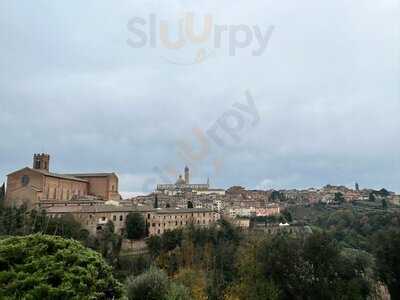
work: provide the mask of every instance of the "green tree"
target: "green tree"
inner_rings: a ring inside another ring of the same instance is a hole
[[[285,220],[290,223],[291,222],[293,221],[291,213],[286,209],[281,213]]]
[[[133,213],[129,213],[126,219],[126,237],[130,240],[138,240],[144,238],[146,234],[146,224],[142,214],[135,212]]]
[[[337,299],[335,296],[339,297],[337,284],[339,280],[338,275],[337,265],[339,261],[340,253],[337,243],[326,234],[324,233],[315,233],[306,240],[304,247],[304,261],[307,262],[307,285],[305,285],[306,295],[308,294],[308,298],[317,299]]]
[[[159,207],[158,196],[159,195],[155,194],[154,203],[154,208],[158,208]]]
[[[281,293],[283,299],[295,299],[300,296],[301,297],[304,286],[304,282],[302,279],[307,273],[306,265],[304,262],[301,241],[295,238],[290,238],[285,235],[278,235],[270,239],[265,240],[261,245],[260,251],[256,254],[262,267],[262,272],[263,280],[273,282]]]
[[[195,300],[207,300],[206,289],[206,276],[202,271],[185,268],[181,268],[175,276],[174,281],[177,283],[181,284],[187,288],[189,292],[190,297]]]
[[[73,216],[69,215],[65,215],[60,218],[50,218],[45,214],[42,220],[43,224],[43,233],[54,235],[58,235],[67,238],[72,238],[81,241],[85,243],[89,235],[88,231],[82,227],[81,223],[75,220]]]
[[[390,292],[392,299],[400,299],[400,235],[400,231],[387,231],[378,235],[376,239],[375,246],[375,254],[378,273],[380,278],[387,286]]]
[[[345,201],[344,195],[340,192],[336,192],[338,193],[335,193],[334,197],[334,201],[340,203],[344,203]]]
[[[5,195],[5,183],[3,183],[3,184],[0,188],[0,207],[4,205]]]
[[[114,265],[118,263],[118,259],[122,244],[122,239],[119,235],[115,233],[115,229],[114,225],[112,221],[108,221],[102,230],[98,231],[97,236],[97,247],[94,248],[98,250],[103,256],[110,264]]]
[[[150,266],[152,262],[152,260],[150,256],[146,254],[142,254],[144,255],[124,256],[120,256],[118,260],[118,263],[116,267],[119,277],[120,278],[125,278],[131,275],[137,276],[145,272]]]
[[[263,241],[258,237],[249,237],[241,246],[237,253],[236,266],[237,274],[234,281],[226,290],[224,294],[224,299],[227,300],[233,299],[242,300],[252,299],[257,300],[271,299],[269,300],[279,299],[279,291],[270,279],[266,279],[264,275],[264,265],[259,262],[260,251]]]
[[[382,207],[383,209],[387,209],[388,208],[388,204],[386,199],[384,197],[382,200]]]
[[[131,276],[127,280],[125,285],[126,289],[126,293],[129,300],[165,300],[170,288],[170,283],[168,277],[166,273],[152,266],[148,271],[136,277]]]
[[[371,202],[375,202],[376,198],[374,193],[372,192],[370,193],[369,194],[369,201]]]
[[[25,236],[7,238],[0,241],[0,299],[115,299],[120,297],[122,293],[121,285],[113,278],[111,266],[110,268],[98,253],[85,247],[77,241],[64,239],[60,237],[37,234]]]
[[[19,235],[32,232],[32,228],[29,227],[30,222],[30,218],[26,210],[26,206],[23,205],[19,207],[5,207],[1,208],[0,213],[0,235]]]
[[[184,286],[180,284],[172,283],[171,284],[167,294],[165,298],[167,300],[193,300],[193,299],[190,295],[190,293],[188,289]]]
[[[146,244],[149,250],[150,255],[154,258],[160,255],[162,250],[162,242],[161,237],[157,236],[152,236],[147,239],[146,240]]]
[[[163,235],[161,236],[162,246],[163,251],[170,251],[181,245],[183,237],[183,233],[181,229],[177,229],[173,230],[169,230],[165,231]]]
[[[326,233],[314,233],[305,239],[300,237],[294,237],[284,234],[280,234],[268,239],[261,245],[260,249],[256,255],[258,264],[261,264],[262,271],[262,275],[261,279],[265,282],[269,282],[279,290],[282,299],[364,299],[370,294],[370,287],[368,282],[365,278],[367,273],[367,268],[371,269],[367,262],[369,260],[353,259],[351,256],[342,254],[339,244]],[[256,278],[252,281],[256,282]]]

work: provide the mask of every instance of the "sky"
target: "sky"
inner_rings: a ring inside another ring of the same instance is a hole
[[[191,183],[205,183],[209,177],[212,187],[226,188],[237,184],[252,189],[278,189],[320,187],[329,184],[353,186],[356,181],[362,187],[383,188],[400,192],[400,4],[398,0],[320,1],[315,0],[295,1],[210,1],[140,1],[93,1],[19,1],[5,0],[0,2],[0,181],[5,181],[8,173],[32,164],[33,153],[45,152],[51,155],[51,172],[116,172],[120,179],[120,190],[124,196],[150,192],[156,184],[173,182],[187,164],[191,170]]]

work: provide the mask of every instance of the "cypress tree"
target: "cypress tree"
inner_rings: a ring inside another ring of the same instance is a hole
[[[158,203],[158,196],[159,195],[155,194],[154,204],[154,208],[158,208],[159,204]]]
[[[0,188],[0,205],[3,204],[5,197],[5,185],[3,182],[3,184]]]

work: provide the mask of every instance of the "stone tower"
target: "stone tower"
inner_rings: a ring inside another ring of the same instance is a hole
[[[189,184],[190,182],[189,168],[186,166],[185,167],[184,173],[185,175],[185,184]]]
[[[42,153],[43,154],[34,154],[33,161],[33,168],[36,169],[40,170],[49,171],[50,157],[50,155]]]

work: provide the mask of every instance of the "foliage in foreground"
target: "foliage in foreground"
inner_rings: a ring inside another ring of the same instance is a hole
[[[166,273],[154,267],[152,267],[146,272],[136,277],[132,276],[127,279],[126,286],[127,296],[129,300],[188,300],[192,299],[187,288],[180,284],[175,283],[170,281]]]
[[[27,236],[13,237],[0,240],[0,299],[107,299],[120,298],[122,291],[120,283],[116,281],[112,275],[112,270],[98,253],[83,246],[77,241],[64,239],[60,237],[37,234]]]
[[[375,251],[377,259],[377,267],[378,275],[383,282],[387,285],[392,298],[393,299],[400,299],[400,231],[389,231],[384,233],[379,234],[375,242]]]
[[[340,247],[335,240],[323,233],[315,233],[305,238],[292,237],[282,234],[264,239],[250,240],[239,249],[237,264],[238,275],[233,284],[227,292],[227,299],[248,299],[249,295],[253,299],[366,299],[372,292],[372,274],[373,260],[371,256],[365,253],[349,251]]]
[[[195,227],[167,232],[160,237],[156,236],[147,240],[151,256],[157,266],[166,272],[173,281],[186,287],[192,299],[224,299],[228,300],[257,299],[370,299],[375,297],[383,283],[388,287],[393,299],[397,299],[395,290],[398,286],[399,278],[399,241],[398,232],[390,234],[384,230],[378,244],[374,247],[376,251],[369,251],[351,247],[337,239],[337,233],[318,230],[311,234],[292,235],[283,232],[275,235],[265,235],[258,233],[244,235],[224,221],[217,226],[209,228],[199,228]],[[372,246],[374,237],[369,237]]]

